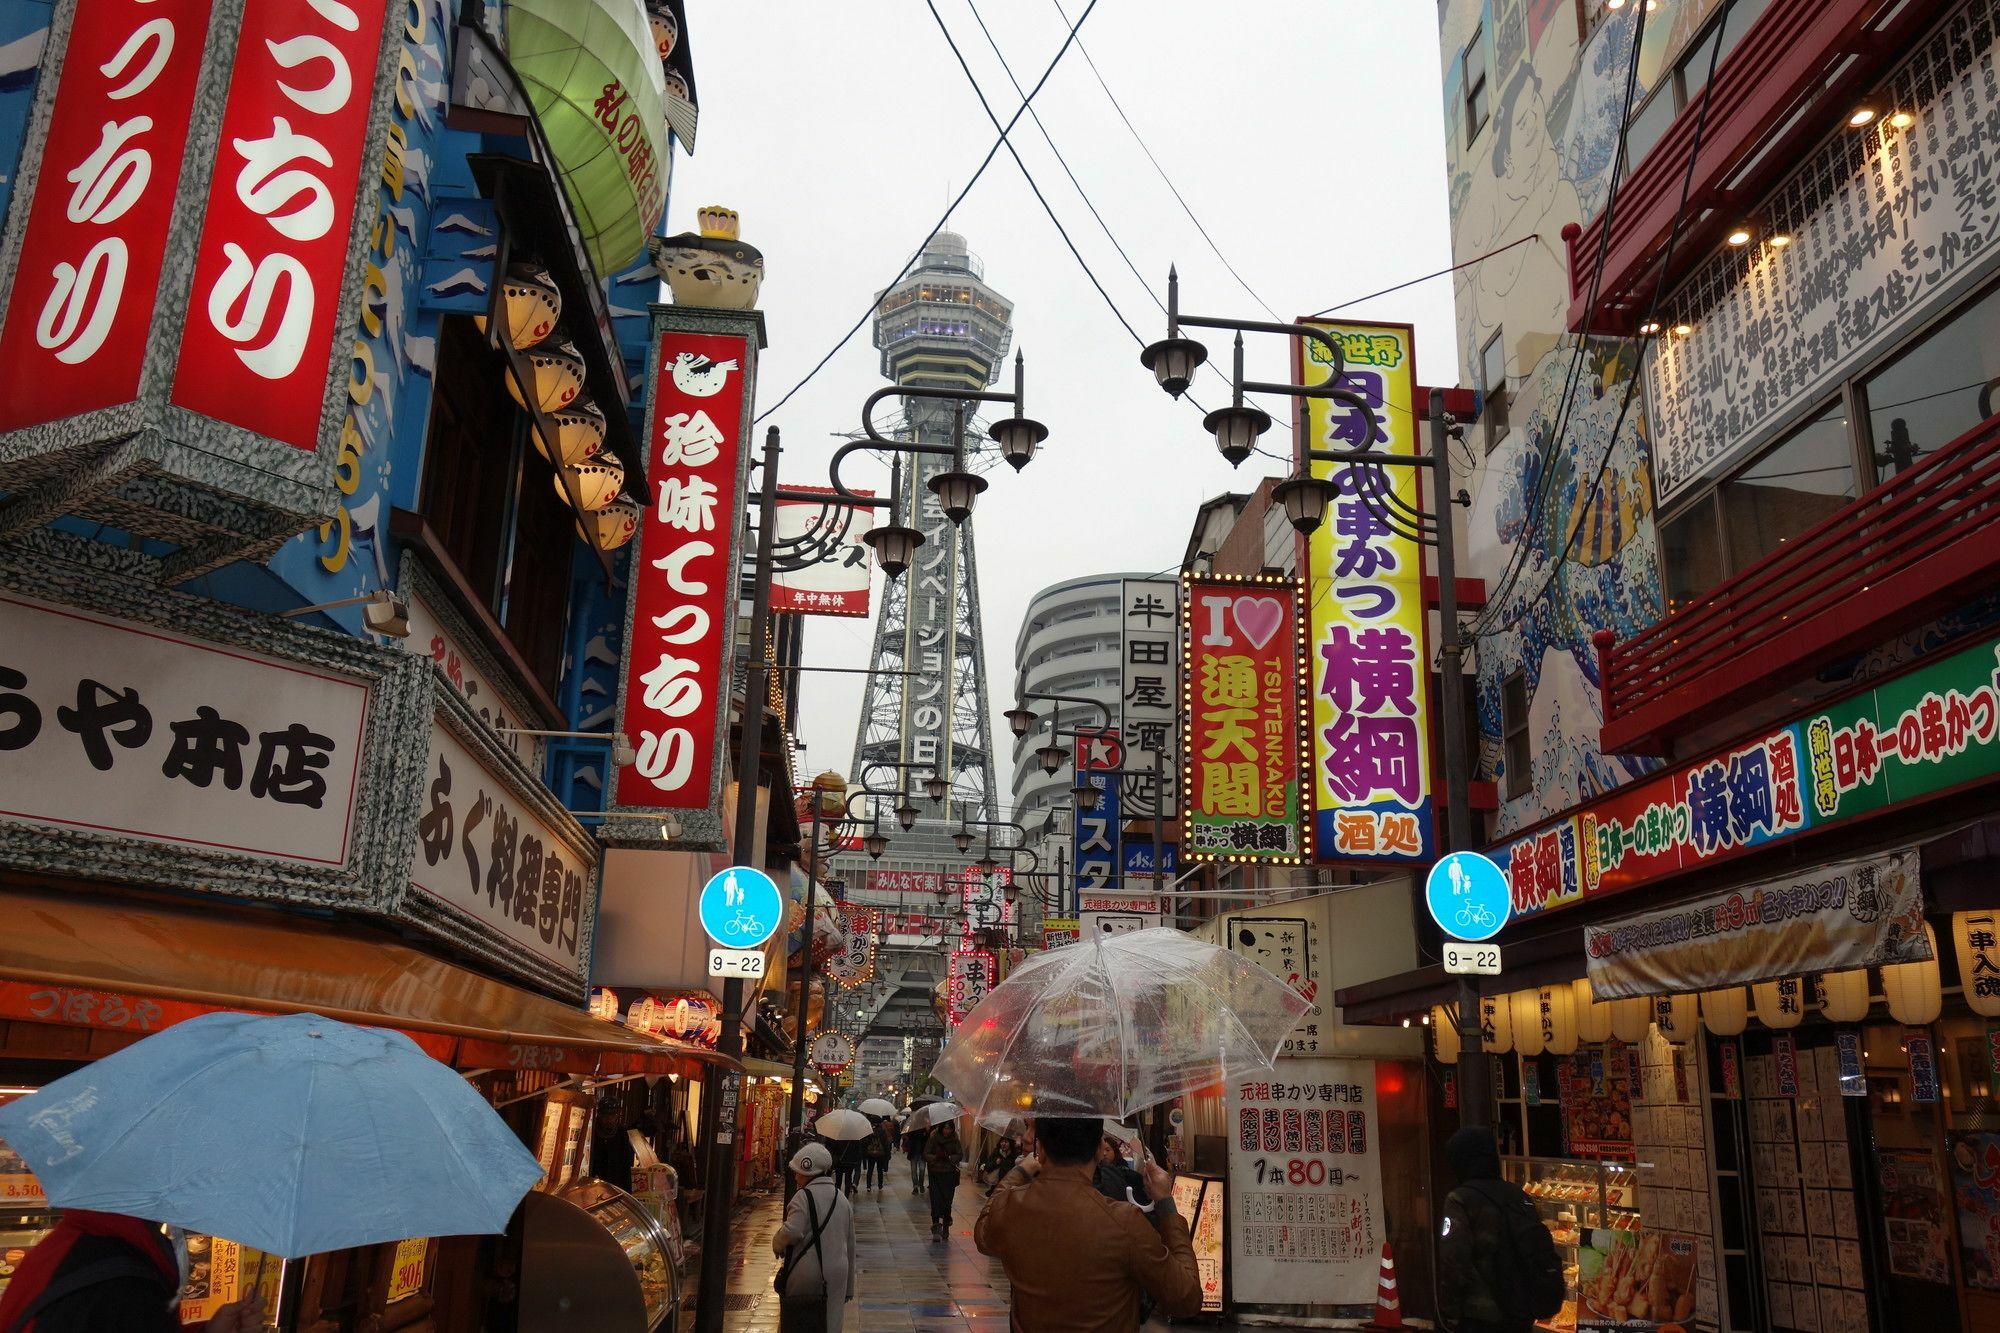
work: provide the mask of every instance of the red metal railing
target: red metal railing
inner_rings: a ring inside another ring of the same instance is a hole
[[[1664,275],[1667,283],[1712,253],[1721,236],[1778,176],[1796,167],[1798,153],[1824,136],[1860,90],[1868,88],[1900,53],[1900,41],[1929,6],[1909,4],[1885,32],[1868,30],[1889,0],[1773,0],[1719,65],[1712,86],[1686,212],[1688,219],[1709,218],[1684,225],[1675,249],[1675,274]],[[1695,135],[1697,103],[1691,100],[1651,151],[1619,182],[1595,309],[1589,301],[1606,219],[1601,213],[1588,227],[1565,226],[1571,296],[1569,329],[1628,334],[1661,277],[1655,265],[1675,220]],[[1799,108],[1816,100],[1828,110],[1788,120]],[[1757,166],[1731,181],[1741,164],[1754,158]]]
[[[1920,624],[2000,582],[2000,415],[1996,415],[1910,469],[1862,496],[1680,611],[1619,644],[1601,630],[1597,642],[1604,686],[1603,750],[1613,753],[1663,754],[1668,739],[1758,700],[1832,662]]]

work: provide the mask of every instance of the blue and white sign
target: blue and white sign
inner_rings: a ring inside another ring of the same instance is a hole
[[[1493,938],[1507,924],[1511,911],[1511,898],[1505,874],[1491,858],[1476,852],[1453,852],[1436,862],[1429,873],[1426,886],[1427,905],[1434,920],[1447,935],[1465,941],[1481,941]]]
[[[732,950],[754,949],[765,943],[783,923],[785,907],[783,898],[771,877],[757,869],[737,865],[718,873],[706,883],[699,902],[699,916],[705,931],[717,944]]]

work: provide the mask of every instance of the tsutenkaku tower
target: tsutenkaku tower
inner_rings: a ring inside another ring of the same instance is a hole
[[[947,835],[962,811],[977,819],[994,818],[995,787],[973,520],[954,526],[927,485],[931,477],[952,465],[946,457],[921,455],[903,460],[901,488],[905,506],[901,518],[926,536],[908,572],[889,583],[877,616],[872,664],[856,741],[852,779],[880,786],[896,782],[896,773],[868,767],[873,763],[920,764],[903,775],[917,792],[934,765],[953,785],[949,812],[916,798],[925,815],[913,834],[894,829],[896,848],[883,864],[964,859],[953,855]],[[872,327],[884,377],[899,385],[982,390],[994,383],[1011,345],[1011,303],[984,282],[982,265],[956,233],[939,232],[904,278],[880,296]],[[901,439],[949,444],[953,404],[942,399],[905,399]]]

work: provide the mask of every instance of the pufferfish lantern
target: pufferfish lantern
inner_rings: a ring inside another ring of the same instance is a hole
[[[738,213],[721,206],[709,206],[698,210],[698,232],[651,238],[649,248],[654,267],[668,285],[677,305],[749,311],[756,306],[764,270],[762,252],[738,239]]]

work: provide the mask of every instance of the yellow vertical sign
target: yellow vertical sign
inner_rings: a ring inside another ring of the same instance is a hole
[[[1436,849],[1430,775],[1429,669],[1421,544],[1411,536],[1421,501],[1415,466],[1314,462],[1312,475],[1334,481],[1338,492],[1308,544],[1311,721],[1316,849],[1321,860],[1413,862],[1435,859]],[[1419,449],[1412,329],[1405,324],[1315,323],[1339,342],[1343,355],[1341,386],[1368,405],[1374,420],[1349,402],[1307,397],[1306,441],[1309,448],[1416,457]],[[1324,384],[1334,371],[1324,347],[1303,339],[1301,384]]]

